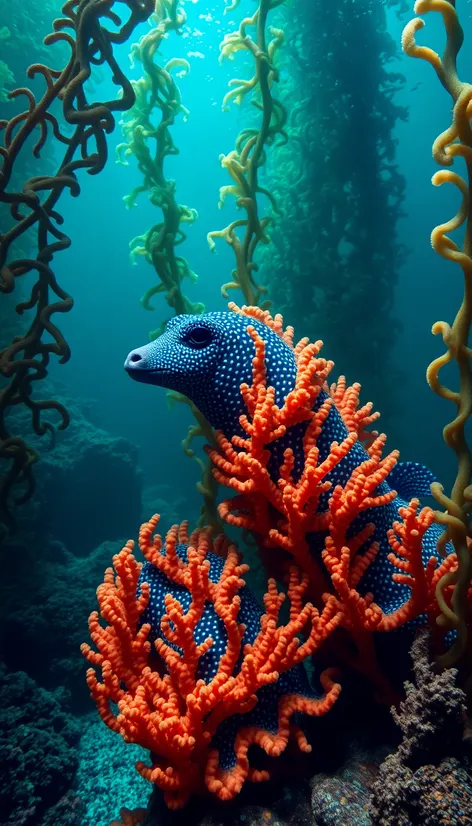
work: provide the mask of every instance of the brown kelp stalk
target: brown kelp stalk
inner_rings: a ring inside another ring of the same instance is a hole
[[[177,68],[181,76],[191,69],[186,59],[173,59],[161,67],[155,60],[159,48],[171,30],[179,33],[187,18],[178,0],[159,0],[152,18],[154,27],[132,47],[131,58],[143,65],[143,76],[132,84],[137,101],[121,122],[125,140],[117,148],[118,162],[127,164],[126,157],[132,154],[136,157],[143,180],[124,200],[129,208],[135,207],[138,194],[147,192],[150,202],[163,213],[161,220],[129,243],[132,260],[140,254],[153,266],[159,281],[147,290],[142,299],[144,309],[152,310],[151,299],[157,294],[165,294],[166,300],[176,313],[201,313],[205,307],[200,303],[193,303],[182,293],[182,281],[186,276],[195,281],[197,277],[184,257],[176,255],[176,247],[187,239],[181,224],[192,223],[197,217],[197,211],[177,202],[175,197],[176,187],[175,181],[166,179],[164,167],[166,156],[178,154],[170,129],[179,113],[187,116],[188,112],[182,104],[180,92],[171,72]],[[166,320],[150,336],[155,337],[161,333]],[[153,124],[153,117],[157,112],[158,122]]]
[[[269,200],[274,212],[278,212],[276,203],[272,193],[259,185],[259,171],[265,162],[266,147],[274,143],[277,137],[282,143],[288,139],[285,131],[286,113],[281,103],[272,96],[272,84],[279,79],[274,62],[275,56],[284,39],[283,30],[267,26],[268,14],[285,0],[260,0],[258,8],[252,17],[243,18],[238,31],[226,35],[220,47],[220,62],[226,58],[233,60],[236,52],[246,50],[252,54],[255,64],[255,72],[250,80],[232,79],[229,84],[233,87],[226,95],[223,102],[223,110],[232,101],[240,105],[246,96],[250,96],[251,102],[262,113],[259,127],[246,127],[237,137],[235,149],[228,154],[220,156],[221,164],[228,172],[234,183],[220,188],[220,207],[229,193],[235,197],[237,207],[246,211],[246,217],[233,221],[225,229],[209,232],[207,236],[212,252],[215,248],[214,238],[224,238],[232,248],[236,259],[236,266],[232,273],[233,280],[222,286],[222,296],[228,298],[228,289],[240,289],[243,293],[246,303],[256,306],[267,289],[255,281],[256,265],[254,255],[258,243],[268,244],[269,240],[266,230],[272,220],[270,216],[259,217],[258,195],[265,195]],[[246,32],[249,27],[255,27],[255,39]],[[233,2],[224,12],[235,9],[238,2]],[[267,45],[267,30],[272,38]]]
[[[33,272],[37,274],[29,299],[18,304],[16,310],[21,315],[26,309],[34,312],[28,330],[0,352],[0,373],[6,381],[0,392],[0,459],[6,468],[0,480],[0,511],[2,519],[10,526],[14,525],[10,499],[14,485],[21,484],[24,489],[15,502],[26,501],[35,486],[31,468],[39,455],[18,435],[12,435],[6,422],[6,412],[18,405],[25,405],[30,410],[33,429],[39,436],[53,430],[53,425],[42,419],[44,411],[56,410],[60,417],[60,429],[68,425],[68,413],[58,401],[32,399],[33,383],[45,377],[51,355],[56,355],[61,363],[67,362],[70,354],[68,345],[52,318],[55,313],[70,311],[73,300],[58,283],[50,266],[55,253],[70,246],[70,239],[59,229],[62,219],[55,207],[65,189],[76,197],[80,191],[76,173],[82,169],[97,175],[103,168],[107,159],[106,137],[115,127],[114,111],[124,111],[132,106],[134,99],[132,87],[114,57],[113,45],[125,42],[137,25],[148,18],[153,9],[153,0],[118,0],[129,14],[125,23],[114,10],[115,0],[69,0],[62,8],[64,16],[53,21],[54,32],[45,39],[47,45],[61,40],[71,47],[70,59],[62,72],[40,64],[33,64],[27,72],[30,79],[42,74],[46,85],[44,94],[38,102],[28,88],[19,88],[9,94],[11,98],[26,97],[27,109],[9,120],[0,122],[5,144],[0,149],[2,164],[0,172],[0,201],[9,204],[13,225],[7,232],[0,234],[0,293],[13,292],[17,278]],[[21,164],[25,143],[35,132],[38,136],[32,152],[38,158],[47,140],[54,140],[65,145],[64,156],[55,175],[36,176],[25,181],[21,191],[8,190],[13,170]],[[108,101],[89,101],[85,88],[95,66],[108,66],[116,84],[121,87],[121,94]],[[12,244],[30,228],[35,228],[37,248],[36,257],[8,260]],[[72,136],[67,136],[50,110],[56,100],[61,100],[64,120],[73,127]]]
[[[459,265],[464,275],[464,298],[452,325],[440,320],[431,327],[433,334],[442,336],[447,351],[428,366],[427,379],[434,392],[455,404],[458,413],[443,429],[444,440],[457,456],[457,476],[449,497],[438,482],[432,485],[432,493],[444,511],[435,512],[437,521],[445,526],[445,531],[437,546],[442,554],[447,542],[452,541],[458,560],[457,569],[444,575],[438,583],[436,594],[442,613],[441,622],[444,627],[457,630],[456,641],[440,660],[442,665],[450,666],[458,662],[469,646],[466,611],[466,598],[472,579],[471,527],[469,514],[472,501],[471,473],[472,469],[471,451],[466,439],[465,428],[472,412],[472,374],[471,363],[472,351],[469,346],[469,337],[472,323],[472,207],[470,195],[472,186],[472,85],[460,80],[457,71],[457,57],[463,42],[463,34],[453,0],[417,0],[414,7],[415,13],[420,14],[436,11],[442,15],[447,37],[442,58],[431,48],[416,45],[415,35],[425,24],[421,18],[412,19],[404,29],[402,40],[403,49],[408,55],[426,60],[433,66],[441,83],[450,94],[454,104],[451,124],[433,143],[433,157],[442,167],[451,167],[456,156],[466,161],[467,181],[450,169],[436,172],[431,180],[434,185],[439,186],[446,182],[454,184],[462,194],[462,203],[455,217],[433,229],[431,237],[432,246],[439,255]],[[439,375],[443,366],[454,361],[457,365],[459,374],[459,391],[452,390],[441,383]],[[465,234],[462,249],[446,234],[465,224]],[[452,607],[446,603],[445,590],[453,586]]]

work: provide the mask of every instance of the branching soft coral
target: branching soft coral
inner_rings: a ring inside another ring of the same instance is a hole
[[[220,504],[220,514],[228,523],[257,532],[266,547],[281,548],[304,570],[310,580],[310,595],[330,600],[335,593],[342,624],[357,640],[365,632],[395,630],[426,612],[432,621],[440,618],[441,612],[434,595],[442,576],[457,569],[457,557],[453,551],[438,566],[437,556],[423,562],[423,540],[434,519],[434,512],[428,507],[420,509],[418,498],[398,509],[398,517],[386,533],[390,547],[387,559],[392,566],[391,581],[410,588],[410,596],[393,611],[386,613],[376,602],[372,593],[361,594],[358,589],[359,582],[379,552],[379,542],[372,540],[376,524],[359,520],[362,514],[375,511],[398,500],[397,491],[384,484],[397,464],[398,452],[394,450],[382,458],[386,436],[365,430],[377,417],[370,404],[359,407],[359,385],[347,387],[344,378],[329,388],[326,383],[332,364],[319,356],[321,341],[311,345],[304,338],[294,347],[292,327],[284,332],[281,315],[272,319],[268,312],[253,308],[239,309],[233,305],[232,309],[249,317],[247,331],[254,344],[252,385],[241,384],[241,392],[247,411],[239,420],[246,436],[227,438],[222,431],[217,434],[218,449],[208,448],[218,482],[234,489],[238,495]],[[293,351],[297,369],[295,385],[279,407],[275,402],[275,389],[267,385],[266,343],[251,323],[254,318],[269,326]],[[297,479],[293,472],[295,460],[293,447],[285,448],[278,478],[274,479],[269,445],[285,436],[288,430],[303,421],[307,422],[303,438],[303,468]],[[346,436],[341,442],[333,441],[325,459],[320,458],[319,436],[334,406],[346,425]],[[342,471],[345,481],[334,485],[329,477],[361,439],[365,442],[365,459]],[[314,532],[324,536],[321,556],[313,553],[311,540]],[[322,496],[329,493],[327,507],[322,507]]]
[[[97,592],[101,616],[108,624],[102,628],[97,611],[92,613],[89,623],[91,638],[98,651],[84,643],[81,650],[88,661],[101,670],[102,683],[93,667],[86,673],[89,687],[103,721],[127,741],[138,743],[149,750],[153,757],[152,765],[136,764],[140,774],[163,789],[168,807],[182,807],[190,794],[205,787],[224,800],[236,795],[247,778],[256,781],[267,779],[268,773],[250,768],[247,749],[254,742],[273,757],[284,751],[291,732],[305,752],[310,748],[300,729],[291,725],[291,718],[296,711],[318,716],[330,710],[341,689],[328,671],[320,677],[326,693],[321,699],[291,691],[277,695],[278,731],[265,731],[262,726],[240,717],[234,744],[235,763],[229,770],[220,768],[219,753],[211,743],[220,726],[232,716],[249,714],[257,705],[259,689],[276,684],[283,673],[297,673],[297,666],[318,648],[339,624],[340,616],[334,599],[328,599],[321,613],[303,598],[309,581],[293,566],[288,583],[289,621],[281,624],[279,615],[284,598],[271,579],[264,599],[265,611],[258,623],[258,632],[252,640],[244,643],[246,627],[241,621],[241,591],[247,566],[240,563],[236,548],[221,538],[212,545],[208,530],[200,530],[188,537],[186,523],[169,531],[164,548],[159,536],[152,536],[158,520],[157,515],[142,526],[138,544],[150,566],[180,598],[168,592],[165,596],[165,613],[160,619],[160,635],[150,644],[151,624],[139,622],[150,601],[151,585],[141,577],[141,564],[135,559],[131,540],[114,559],[114,569],[107,569],[104,581]],[[213,676],[207,681],[199,676],[199,665],[216,641],[201,631],[209,612],[215,612],[226,645]],[[211,577],[211,561],[217,559],[214,551],[225,556],[217,582]],[[182,590],[192,595],[187,612],[183,609]],[[308,627],[304,642],[297,636]],[[156,653],[161,666],[153,667]]]
[[[140,380],[159,384],[185,394],[216,430],[217,447],[208,447],[217,480],[236,491],[236,496],[220,504],[220,514],[227,522],[254,532],[264,550],[264,563],[281,578],[289,576],[290,622],[278,632],[280,598],[273,582],[269,584],[265,615],[247,623],[252,635],[246,638],[239,624],[246,621],[245,589],[235,585],[226,603],[216,598],[231,564],[231,549],[217,572],[210,553],[206,556],[192,546],[208,534],[198,534],[187,549],[162,555],[160,545],[154,557],[145,542],[143,549],[151,567],[144,569],[140,580],[153,588],[152,607],[143,609],[143,622],[149,621],[168,674],[161,678],[187,697],[166,727],[188,720],[188,698],[198,693],[202,677],[205,707],[198,721],[198,738],[185,721],[182,731],[195,738],[191,755],[204,755],[206,786],[223,798],[235,795],[245,778],[264,779],[247,765],[247,744],[258,743],[270,754],[279,754],[287,740],[286,695],[303,695],[303,710],[310,692],[288,689],[285,680],[294,680],[301,658],[324,645],[324,660],[350,665],[373,681],[381,698],[391,700],[399,674],[389,666],[387,643],[395,630],[408,627],[404,639],[410,639],[415,626],[428,620],[437,623],[439,645],[444,643],[442,605],[435,599],[439,581],[457,568],[457,558],[450,544],[440,562],[435,553],[440,532],[430,508],[420,508],[418,496],[428,493],[434,474],[415,462],[399,463],[397,450],[384,455],[386,435],[368,431],[377,418],[370,404],[360,406],[358,384],[348,388],[344,379],[328,386],[331,363],[320,356],[321,342],[310,344],[306,338],[294,345],[292,327],[284,331],[282,318],[256,307],[230,307],[233,312],[207,313],[197,317],[182,316],[173,320],[159,339],[130,353],[127,369]],[[172,753],[172,778],[190,760],[184,778],[200,777],[188,752]],[[263,693],[270,688],[278,716],[268,725],[254,724],[250,716],[256,710],[265,716],[269,701]],[[231,611],[235,625],[210,634],[211,616],[224,619],[224,611]],[[193,662],[191,678],[183,691],[175,683],[186,660]],[[156,762],[147,771],[164,781],[169,764]],[[217,701],[207,695],[223,679]],[[449,606],[452,589],[441,592]],[[228,740],[235,745],[229,756],[224,747]],[[92,674],[92,693],[101,697]],[[183,571],[196,565],[194,579]],[[187,649],[187,621],[193,649]],[[211,571],[197,573],[209,561]],[[160,715],[152,706],[145,716]],[[229,669],[224,662],[234,649]],[[244,569],[230,574],[240,580]],[[175,592],[176,582],[188,596]],[[304,633],[305,643],[295,638]]]

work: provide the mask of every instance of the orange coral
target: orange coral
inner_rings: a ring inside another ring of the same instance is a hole
[[[253,362],[253,382],[251,387],[243,383],[240,388],[249,414],[239,420],[248,438],[236,436],[229,441],[222,432],[217,433],[217,449],[208,447],[207,451],[215,465],[214,476],[220,483],[234,488],[241,495],[220,504],[219,513],[228,523],[256,531],[266,537],[266,544],[282,547],[289,552],[308,576],[312,586],[317,584],[322,591],[323,580],[319,568],[310,555],[306,538],[308,532],[322,528],[325,524],[316,512],[320,495],[330,487],[324,478],[346,454],[353,442],[353,437],[340,446],[336,445],[327,460],[318,466],[318,450],[316,440],[333,400],[327,399],[315,413],[312,409],[333,364],[317,356],[322,343],[297,345],[297,379],[295,387],[286,397],[283,407],[279,408],[275,403],[275,390],[266,384],[265,355],[265,343],[251,325],[246,329],[254,342],[256,352]],[[270,453],[264,447],[285,434],[288,428],[303,421],[309,421],[304,440],[305,470],[296,485],[291,476],[294,464],[293,452],[289,449],[285,453],[285,461],[280,470],[280,478],[277,484],[272,481],[268,468]],[[273,527],[271,507],[286,519],[280,529]]]
[[[293,330],[284,333],[280,314],[272,319],[267,311],[244,307],[238,311],[267,324],[294,350],[297,367],[295,387],[286,397],[281,408],[275,405],[275,389],[266,385],[265,342],[250,324],[247,330],[255,345],[252,386],[242,384],[240,389],[249,413],[239,420],[248,438],[236,436],[229,440],[221,431],[217,435],[217,449],[208,447],[207,451],[215,466],[214,475],[217,481],[236,490],[239,495],[220,503],[219,513],[228,523],[254,531],[261,535],[266,546],[278,547],[288,552],[309,577],[311,588],[320,596],[330,582],[309,550],[307,535],[313,532],[327,529],[330,524],[328,513],[318,513],[320,496],[332,487],[326,478],[359,439],[376,440],[371,447],[374,464],[385,439],[366,432],[366,427],[378,417],[370,403],[359,409],[359,384],[347,387],[343,377],[331,387],[331,394],[314,410],[314,404],[322,389],[328,390],[326,381],[333,363],[319,357],[322,341],[311,344],[304,338],[293,348]],[[304,469],[298,480],[293,480],[294,455],[290,447],[286,450],[277,483],[272,480],[268,468],[270,453],[265,446],[285,435],[287,429],[302,421],[309,422],[303,439]],[[337,406],[349,431],[347,437],[339,444],[333,441],[329,456],[320,462],[317,440],[333,404]],[[387,476],[395,463],[398,453],[394,451],[378,465],[376,474],[371,474],[371,490]],[[377,497],[374,501],[366,495],[363,505],[350,514],[349,523],[363,509],[382,503]],[[278,523],[274,524],[274,511],[280,515]]]
[[[368,402],[359,408],[361,384],[357,382],[348,387],[345,376],[340,376],[336,382],[332,383],[329,389],[329,393],[349,432],[357,432],[359,440],[369,445],[379,435],[377,431],[368,431],[365,429],[380,417],[380,413],[376,411],[372,412],[373,406],[372,402]]]
[[[164,544],[155,533],[158,515],[141,527],[138,544],[147,562],[174,586],[186,589],[192,600],[186,611],[176,595],[168,592],[153,646],[150,641],[151,625],[142,621],[150,600],[150,585],[140,579],[142,568],[133,555],[133,542],[128,542],[115,559],[97,592],[103,627],[96,611],[89,618],[90,634],[97,651],[85,644],[81,650],[93,667],[86,672],[89,689],[104,722],[127,741],[137,743],[151,751],[152,764],[137,763],[139,773],[162,789],[169,808],[181,808],[192,793],[206,789],[224,801],[234,797],[247,779],[257,782],[268,778],[268,771],[251,768],[248,753],[255,743],[270,757],[282,753],[291,735],[303,752],[311,749],[302,730],[291,722],[295,711],[317,716],[328,712],[341,692],[333,668],[320,675],[325,695],[317,700],[296,692],[276,695],[274,734],[243,718],[234,740],[234,766],[222,769],[216,742],[223,743],[222,724],[235,715],[246,715],[256,708],[262,692],[317,651],[338,627],[354,642],[358,653],[354,665],[372,679],[385,697],[391,698],[391,687],[376,663],[373,632],[389,632],[424,614],[439,625],[450,603],[452,588],[440,589],[441,580],[457,568],[456,554],[423,563],[423,542],[435,516],[430,508],[420,508],[417,498],[403,507],[389,508],[398,495],[385,484],[398,460],[397,450],[383,456],[386,436],[367,429],[378,417],[370,404],[360,406],[358,384],[348,387],[344,378],[327,387],[332,363],[320,357],[321,341],[311,345],[306,338],[294,345],[292,327],[284,331],[282,317],[256,308],[231,308],[249,318],[247,331],[254,344],[252,383],[240,385],[247,412],[239,418],[243,434],[228,439],[222,432],[216,433],[217,448],[208,448],[217,481],[234,489],[238,495],[220,504],[220,514],[227,522],[256,532],[267,548],[278,548],[293,565],[285,568],[290,615],[285,625],[279,619],[284,596],[270,579],[257,632],[245,643],[246,629],[240,618],[241,595],[246,569],[234,546],[222,536],[212,542],[208,528],[187,535],[187,523],[171,528]],[[264,323],[294,352],[296,382],[279,407],[275,391],[267,382],[266,344],[251,321]],[[359,593],[358,584],[379,553],[379,544],[405,602],[387,603],[384,611],[371,593]],[[210,678],[202,680],[199,666],[216,641],[198,636],[209,605],[224,629],[225,648]],[[300,437],[302,466],[296,465],[294,448],[286,447],[276,475],[269,446],[303,423],[295,432]],[[359,515],[373,509],[385,507],[384,533]],[[334,432],[324,428],[334,408],[346,427]],[[211,553],[223,558],[217,582],[210,577]],[[312,554],[309,537],[316,532],[321,540],[320,554]],[[333,471],[349,455],[338,476],[342,483],[333,485]],[[343,434],[339,441],[328,440],[331,432]],[[340,658],[352,662],[352,654],[341,652]],[[320,458],[321,433],[326,439]],[[134,814],[125,811],[124,822]]]
[[[146,809],[140,808],[134,810],[130,810],[124,807],[120,812],[120,821],[114,820],[109,826],[138,826],[143,823],[146,813]]]
[[[332,364],[319,356],[322,343],[310,344],[304,339],[294,347],[292,327],[284,332],[282,318],[256,308],[230,308],[267,325],[294,351],[297,370],[295,385],[280,407],[275,403],[275,390],[266,384],[265,342],[249,322],[247,330],[255,345],[252,386],[242,384],[241,391],[249,413],[239,419],[246,436],[229,439],[220,431],[217,435],[217,448],[206,448],[214,464],[214,475],[219,482],[234,489],[238,495],[221,503],[219,513],[228,523],[251,530],[261,536],[264,546],[285,550],[305,572],[310,580],[310,595],[331,601],[334,593],[342,624],[355,639],[364,655],[364,670],[373,670],[374,655],[371,631],[392,631],[426,611],[431,619],[440,613],[434,595],[441,576],[457,567],[456,555],[452,553],[438,566],[435,556],[424,566],[422,558],[422,539],[435,518],[429,507],[419,510],[418,499],[398,511],[401,517],[387,534],[391,549],[387,558],[393,566],[392,581],[411,587],[411,597],[392,614],[384,614],[371,593],[361,596],[357,589],[358,583],[378,552],[378,544],[374,542],[361,554],[361,549],[373,535],[375,526],[371,523],[352,535],[352,524],[363,511],[389,504],[397,497],[396,490],[375,493],[397,463],[398,451],[393,451],[382,459],[386,436],[366,429],[378,416],[369,404],[359,407],[359,384],[348,387],[343,377],[329,388],[326,383]],[[297,481],[292,476],[295,461],[292,449],[286,448],[277,481],[269,473],[270,452],[266,446],[285,435],[287,429],[300,421],[308,421],[303,440],[304,466]],[[328,456],[321,461],[317,442],[333,404],[341,416],[348,432],[341,443],[333,441]],[[353,469],[345,483],[333,488],[327,476],[360,440],[364,442],[366,459]],[[309,534],[316,531],[326,531],[321,563],[310,551]],[[320,512],[320,496],[330,490],[328,509]],[[324,397],[315,405],[322,389]]]
[[[310,749],[299,729],[291,725],[291,717],[298,710],[317,717],[330,709],[341,691],[328,671],[321,678],[326,695],[318,700],[296,694],[284,696],[279,701],[277,734],[271,734],[252,725],[240,728],[235,743],[236,764],[231,771],[220,770],[217,750],[210,744],[219,725],[231,715],[247,713],[258,703],[257,690],[278,680],[280,674],[291,669],[316,650],[338,625],[340,620],[335,598],[328,598],[321,612],[304,600],[309,579],[292,566],[287,591],[290,604],[289,622],[278,625],[284,594],[278,592],[275,581],[270,580],[264,600],[265,611],[260,620],[260,630],[253,643],[242,645],[245,627],[238,622],[241,589],[247,566],[240,563],[236,548],[220,538],[217,543],[218,553],[226,552],[222,573],[217,583],[210,581],[208,553],[212,547],[208,530],[198,530],[188,539],[186,523],[168,532],[164,549],[160,536],[151,536],[159,520],[157,515],[142,526],[138,543],[146,559],[176,584],[186,587],[193,598],[186,614],[179,600],[169,594],[165,598],[166,613],[161,620],[161,636],[153,644],[165,667],[164,675],[152,669],[150,625],[139,622],[149,600],[149,584],[142,582],[137,596],[141,564],[135,559],[131,540],[115,558],[97,592],[101,616],[109,624],[102,628],[96,610],[89,618],[90,634],[98,652],[85,643],[81,649],[88,662],[101,669],[102,683],[98,680],[95,668],[88,669],[87,681],[101,717],[111,729],[120,733],[127,742],[136,742],[153,753],[152,767],[137,763],[139,773],[163,789],[168,807],[180,808],[191,793],[205,786],[221,799],[234,798],[247,778],[256,781],[267,779],[268,773],[251,770],[247,754],[250,743],[256,743],[270,756],[281,754],[292,732],[302,750]],[[214,643],[210,637],[197,646],[194,630],[209,602],[225,627],[228,645],[218,664],[217,672],[208,683],[196,677],[199,660]],[[177,554],[176,544],[189,541],[186,561]],[[307,627],[306,640],[301,642],[298,636]],[[240,670],[235,667],[242,652]],[[117,704],[118,714],[110,705]]]

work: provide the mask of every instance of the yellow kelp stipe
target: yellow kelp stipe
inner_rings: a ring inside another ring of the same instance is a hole
[[[232,247],[237,264],[232,272],[232,280],[222,285],[221,292],[225,299],[229,298],[228,290],[240,289],[248,305],[260,305],[262,297],[268,290],[255,279],[258,266],[254,259],[257,244],[267,244],[271,241],[267,231],[272,221],[272,215],[260,216],[260,195],[269,201],[272,213],[280,214],[274,195],[259,182],[260,172],[265,163],[267,148],[277,142],[287,142],[285,107],[272,95],[272,86],[280,78],[275,62],[276,55],[284,40],[283,30],[267,25],[268,14],[286,0],[259,0],[258,7],[252,17],[245,17],[237,30],[226,35],[220,46],[220,63],[225,59],[233,60],[238,51],[248,51],[254,59],[254,75],[250,80],[235,78],[228,83],[232,87],[223,99],[223,110],[228,110],[230,102],[239,106],[246,97],[261,114],[258,126],[248,126],[238,134],[235,148],[227,154],[220,154],[220,164],[226,170],[232,182],[220,188],[219,207],[223,206],[228,194],[236,199],[236,206],[245,213],[245,217],[234,220],[223,229],[210,231],[207,236],[211,252],[216,250],[215,239],[224,239]],[[234,10],[238,5],[238,0],[234,0],[225,8],[225,13]],[[248,33],[248,29],[254,30],[253,37]]]
[[[457,72],[457,58],[464,38],[455,7],[455,0],[417,0],[414,7],[415,13],[420,14],[436,11],[442,15],[446,33],[446,44],[441,58],[432,48],[416,45],[415,35],[426,25],[421,18],[412,19],[404,29],[402,40],[403,50],[410,56],[426,60],[433,66],[441,83],[450,94],[454,103],[451,124],[433,143],[433,158],[442,167],[451,167],[456,157],[464,158],[467,172],[467,181],[452,170],[444,169],[433,174],[432,183],[436,186],[452,182],[462,194],[462,202],[455,216],[434,229],[431,235],[431,243],[437,254],[460,265],[464,278],[464,298],[451,327],[446,321],[437,321],[432,328],[433,334],[442,336],[446,351],[432,362],[427,369],[427,380],[434,393],[455,403],[457,410],[455,418],[445,426],[443,433],[445,441],[457,456],[457,476],[449,497],[445,494],[442,485],[434,483],[431,488],[433,495],[444,511],[436,511],[436,520],[447,528],[438,543],[438,550],[444,555],[446,543],[452,541],[458,560],[458,569],[444,575],[437,585],[436,596],[442,613],[438,621],[442,626],[457,630],[456,641],[440,661],[445,667],[456,664],[470,646],[467,629],[466,600],[472,577],[471,530],[469,516],[472,500],[472,457],[465,433],[465,426],[472,413],[472,387],[471,350],[468,343],[472,320],[472,230],[471,215],[472,132],[470,122],[472,115],[472,85],[461,81]],[[441,367],[455,361],[459,371],[459,391],[454,391],[442,384],[439,378]],[[462,249],[446,234],[465,224],[465,234]],[[445,603],[444,592],[449,585],[454,585],[452,609]]]

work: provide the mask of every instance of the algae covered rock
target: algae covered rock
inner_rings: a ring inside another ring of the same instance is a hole
[[[402,739],[396,751],[388,756],[381,765],[373,789],[371,812],[373,826],[472,826],[472,744],[465,734],[466,710],[464,693],[456,684],[457,671],[453,669],[437,672],[430,659],[428,631],[421,631],[411,647],[415,683],[405,682],[406,697],[397,711],[393,709],[393,717],[402,732]]]
[[[55,449],[49,453],[43,453],[41,463],[38,467],[38,494],[41,500],[41,520],[54,537],[64,543],[69,550],[78,555],[84,555],[104,541],[126,536],[134,536],[141,517],[141,476],[138,466],[138,449],[124,438],[115,437],[91,424],[86,419],[75,415],[68,429],[58,435]]]
[[[55,826],[67,823],[71,826],[79,826],[83,805],[73,793],[69,798],[70,806],[66,803],[78,769],[78,756],[77,747],[80,735],[79,723],[64,711],[60,695],[43,690],[23,672],[8,673],[2,668],[0,672],[0,816],[2,826],[40,826],[54,822]],[[53,822],[50,814],[55,810]]]
[[[85,556],[106,540],[133,537],[141,520],[142,475],[139,466],[138,448],[128,440],[111,434],[94,422],[94,401],[75,398],[69,395],[62,384],[48,379],[44,392],[62,403],[70,414],[70,423],[65,430],[57,430],[39,437],[31,430],[28,415],[20,410],[14,414],[15,427],[38,452],[41,460],[34,467],[36,487],[33,499],[16,514],[20,530],[28,542],[28,536],[53,538],[61,542],[75,555]],[[49,417],[54,426],[54,412]]]
[[[10,669],[25,671],[48,690],[60,685],[69,692],[73,709],[81,711],[89,705],[89,692],[85,680],[85,667],[79,645],[88,638],[88,617],[96,604],[96,585],[103,577],[103,573],[114,553],[118,552],[125,539],[120,542],[102,544],[85,558],[76,558],[56,541],[35,546],[36,558],[25,559],[25,550],[11,546],[8,583],[3,584],[0,608],[0,656]]]

